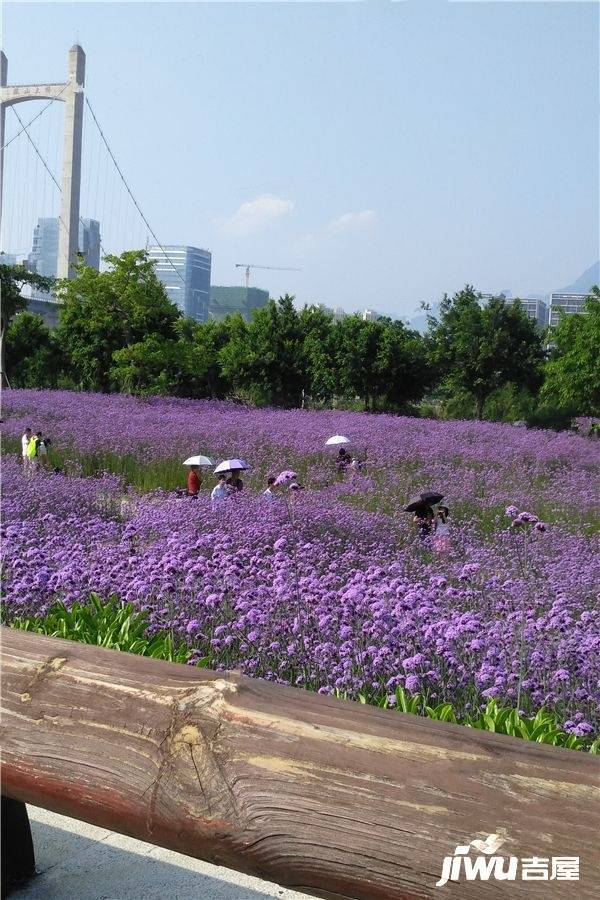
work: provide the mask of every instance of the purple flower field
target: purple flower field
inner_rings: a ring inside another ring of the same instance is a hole
[[[600,444],[582,437],[485,423],[449,422],[334,412],[249,410],[222,403],[160,399],[140,401],[122,397],[60,392],[6,391],[3,430],[13,444],[27,424],[51,434],[56,449],[75,460],[98,452],[135,458],[141,467],[157,460],[171,461],[186,476],[180,461],[195,451],[246,458],[252,465],[243,493],[213,507],[205,484],[199,499],[176,499],[170,492],[127,490],[122,478],[43,473],[26,480],[16,458],[5,457],[3,477],[4,600],[6,615],[44,614],[55,599],[84,600],[90,591],[117,596],[148,612],[153,629],[169,628],[212,665],[321,690],[375,699],[401,686],[464,710],[475,709],[491,697],[514,704],[519,688],[521,709],[554,708],[577,734],[599,729],[600,685],[600,559],[597,530]],[[443,547],[419,539],[401,506],[425,487],[443,491],[451,511],[449,536]],[[367,460],[366,473],[336,477],[332,455],[322,451],[326,437],[346,433]],[[260,499],[265,474],[297,471],[305,490],[271,503]],[[546,529],[521,514],[526,511],[548,523]]]

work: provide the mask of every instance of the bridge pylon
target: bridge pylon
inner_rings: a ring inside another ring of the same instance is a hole
[[[7,85],[7,56],[0,50],[0,227],[2,219],[3,172],[5,122],[5,114],[7,107],[30,100],[50,99],[65,102],[64,136],[61,187],[61,210],[60,214],[57,276],[61,278],[73,278],[78,246],[80,207],[82,139],[84,103],[85,54],[80,45],[75,44],[68,53],[68,81],[61,83]]]

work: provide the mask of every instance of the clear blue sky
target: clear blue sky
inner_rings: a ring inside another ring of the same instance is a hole
[[[599,4],[590,2],[448,2],[425,0],[378,3],[4,3],[3,44],[9,59],[9,83],[64,80],[68,47],[78,38],[87,55],[87,92],[118,159],[161,242],[204,246],[213,252],[213,284],[242,284],[236,261],[299,267],[301,272],[255,272],[251,280],[276,295],[288,289],[302,302],[318,301],[351,309],[368,306],[398,316],[411,316],[421,300],[432,301],[470,281],[483,291],[546,292],[569,283],[598,258],[599,231],[598,46]],[[101,152],[88,140],[82,215],[101,218],[108,250],[143,238],[146,230],[134,224],[112,174],[103,176]],[[12,209],[13,239],[18,242],[16,216],[23,235],[40,209],[41,171],[24,170],[14,149],[21,139],[5,151],[13,199],[26,177],[30,198]],[[51,151],[52,136],[41,119],[36,124],[38,140]],[[36,112],[34,103],[16,107],[26,122]]]

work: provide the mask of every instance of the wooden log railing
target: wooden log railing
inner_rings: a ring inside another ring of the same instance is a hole
[[[236,675],[211,672],[2,628],[2,791],[4,795],[221,865],[263,877],[317,896],[369,900],[420,900],[424,898],[532,898],[585,900],[599,895],[600,764],[596,757],[360,705]],[[463,867],[456,880],[436,888],[445,856],[493,833],[503,835],[499,856],[525,858],[579,857],[579,881],[550,871],[545,880],[523,880],[521,868],[513,880],[466,880]]]

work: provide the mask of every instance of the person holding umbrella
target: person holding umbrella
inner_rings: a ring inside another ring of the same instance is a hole
[[[339,449],[336,461],[337,467],[337,472],[343,473],[351,464],[352,459],[343,445]]]
[[[230,474],[229,478],[227,480],[227,484],[233,492],[242,491],[244,484],[240,476],[240,469],[233,469]]]
[[[350,443],[349,438],[340,434],[329,437],[325,443],[325,447],[339,447],[336,459],[336,471],[339,473],[343,473],[350,465],[351,461],[351,457],[348,453],[345,446]]]
[[[423,505],[414,511],[413,522],[417,527],[419,537],[423,540],[431,534],[434,529],[435,519],[433,509],[428,506]]]
[[[431,534],[435,529],[435,516],[433,507],[443,499],[443,495],[437,492],[427,491],[421,493],[418,497],[414,498],[404,507],[404,511],[413,513],[413,523],[417,528],[419,537],[423,540]]]
[[[242,460],[237,458],[222,461],[214,470],[215,475],[225,474],[226,478],[226,484],[231,491],[238,492],[243,489],[243,482],[240,477],[240,472],[250,469],[248,464]]]
[[[182,465],[191,467],[187,477],[187,496],[194,497],[197,499],[202,482],[200,467],[205,466],[212,466],[213,462],[209,457],[201,455],[198,455],[187,458]]]
[[[199,467],[198,465],[192,464],[187,477],[187,492],[189,497],[197,498],[199,493],[202,482]]]

